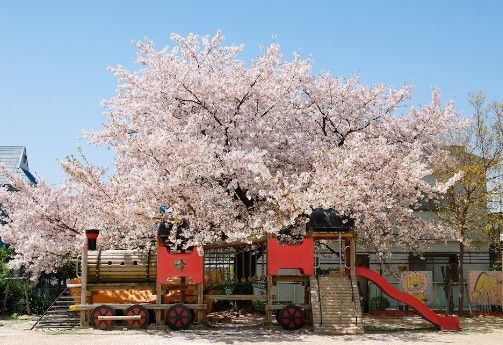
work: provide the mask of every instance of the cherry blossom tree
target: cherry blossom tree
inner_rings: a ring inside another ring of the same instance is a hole
[[[37,279],[40,273],[44,272],[51,273],[68,261],[76,257],[80,253],[85,240],[84,229],[99,227],[103,229],[101,236],[105,245],[110,247],[123,248],[130,246],[146,246],[151,235],[147,229],[143,232],[137,228],[118,228],[113,222],[113,218],[117,217],[112,207],[105,209],[103,198],[104,192],[85,194],[86,190],[82,188],[83,184],[70,179],[57,188],[51,187],[44,179],[39,179],[36,185],[31,184],[18,174],[0,166],[0,173],[5,176],[11,181],[10,185],[0,189],[0,204],[3,210],[0,214],[0,236],[2,241],[12,246],[15,251],[14,257],[9,261],[9,265],[14,268],[24,267],[27,272],[31,273],[33,279]],[[148,240],[140,244],[140,236]],[[98,175],[104,173],[97,170],[93,172]],[[81,169],[79,173],[83,174],[86,169]]]
[[[9,223],[0,230],[0,235],[17,249],[19,263],[44,261],[43,248],[33,246],[32,237],[52,238],[57,255],[70,255],[79,245],[77,239],[87,226],[107,229],[100,243],[105,246],[132,246],[144,244],[155,223],[162,219],[175,224],[186,224],[170,238],[174,244],[199,245],[216,241],[245,241],[280,232],[302,233],[312,208],[333,208],[343,215],[354,218],[359,238],[386,253],[391,242],[414,248],[422,237],[441,239],[456,237],[456,231],[442,224],[417,217],[413,211],[422,200],[437,197],[459,178],[457,174],[443,183],[428,184],[424,178],[431,174],[432,159],[439,154],[445,133],[460,125],[453,102],[442,105],[439,90],[434,90],[431,103],[420,107],[406,107],[412,88],[395,89],[383,84],[364,86],[355,76],[345,80],[326,73],[318,75],[312,72],[311,62],[295,54],[290,61],[284,60],[278,46],[273,44],[265,49],[263,55],[248,63],[238,58],[243,46],[223,46],[221,33],[213,37],[171,35],[176,47],[157,50],[151,41],[137,42],[139,70],[132,72],[121,66],[111,69],[119,81],[116,96],[104,102],[106,122],[102,129],[87,133],[90,142],[108,147],[116,153],[113,177],[104,178],[104,170],[71,158],[62,164],[69,180],[62,186],[54,190],[44,183],[30,187],[17,179],[21,191],[14,193],[0,192],[0,201],[8,211]],[[33,272],[57,267],[57,261],[51,266],[34,267]],[[69,225],[72,230],[58,231],[59,222]],[[167,212],[159,214],[159,205],[166,205]],[[24,200],[32,198],[28,206],[24,206]]]

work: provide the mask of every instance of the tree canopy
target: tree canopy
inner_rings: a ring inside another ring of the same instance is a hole
[[[424,178],[431,174],[432,159],[438,154],[446,134],[460,124],[452,101],[443,107],[438,89],[434,90],[430,104],[413,107],[406,106],[412,91],[410,87],[395,89],[383,84],[363,86],[357,77],[340,78],[327,73],[313,74],[311,62],[296,54],[288,61],[284,59],[278,45],[273,44],[264,49],[263,54],[250,63],[238,58],[243,46],[223,46],[221,33],[213,37],[172,35],[175,48],[156,49],[152,41],[137,42],[139,68],[134,72],[120,66],[110,69],[118,80],[116,96],[104,102],[106,122],[100,130],[87,133],[90,142],[110,148],[116,153],[112,176],[105,178],[105,169],[71,158],[61,164],[69,177],[61,187],[53,188],[43,181],[34,187],[11,175],[17,192],[0,191],[0,202],[7,211],[8,223],[0,229],[0,237],[16,249],[15,265],[25,264],[35,275],[41,271],[51,271],[78,250],[86,228],[104,228],[100,241],[102,246],[127,247],[145,245],[146,238],[151,238],[153,225],[161,219],[177,224],[186,223],[182,230],[185,245],[199,245],[224,239],[228,241],[248,241],[266,234],[276,234],[286,229],[294,233],[303,232],[312,208],[331,208],[355,221],[355,228],[360,239],[374,245],[382,252],[387,252],[392,241],[414,247],[421,238],[453,238],[457,231],[438,222],[422,219],[412,214],[422,200],[436,197],[447,190],[459,176],[455,174],[443,182],[429,183]],[[182,238],[172,235],[171,241],[176,244]],[[166,205],[166,213],[159,214],[160,205]]]

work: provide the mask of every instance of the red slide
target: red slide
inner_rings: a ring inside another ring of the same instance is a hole
[[[424,303],[415,297],[399,290],[391,284],[382,276],[376,272],[365,267],[356,267],[356,275],[371,281],[379,287],[384,293],[390,297],[415,309],[416,312],[426,320],[436,325],[439,330],[448,331],[460,331],[460,323],[458,318],[454,317],[441,315],[434,312]]]

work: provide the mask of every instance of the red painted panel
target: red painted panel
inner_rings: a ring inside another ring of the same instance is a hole
[[[158,246],[157,253],[157,282],[162,284],[166,283],[168,279],[179,277],[186,277],[191,278],[193,284],[194,283],[199,284],[203,282],[203,271],[204,259],[202,255],[199,255],[198,251],[195,247],[191,252],[185,253],[172,253],[164,246]]]
[[[386,295],[415,309],[417,313],[423,317],[426,320],[436,325],[440,330],[449,331],[460,331],[460,324],[459,319],[455,317],[438,314],[431,310],[428,306],[418,299],[411,295],[399,290],[392,285],[383,277],[376,272],[364,267],[356,267],[356,275],[368,279],[378,286]]]
[[[270,237],[267,242],[267,256],[268,274],[273,275],[277,275],[280,269],[298,269],[305,275],[314,275],[314,247],[313,238],[307,237],[299,244],[280,244],[277,239]]]

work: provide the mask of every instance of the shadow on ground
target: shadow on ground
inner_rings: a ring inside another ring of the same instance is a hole
[[[193,343],[199,342],[212,343],[239,344],[243,342],[260,344],[275,343],[313,343],[314,340],[316,344],[330,343],[334,340],[352,343],[376,342],[391,343],[395,342],[420,343],[429,343],[433,344],[438,342],[447,343],[457,343],[445,332],[437,332],[436,328],[419,317],[391,318],[374,318],[366,317],[364,320],[365,334],[353,335],[328,335],[316,334],[308,327],[292,332],[288,332],[276,327],[269,329],[262,328],[260,321],[251,319],[243,322],[243,318],[234,318],[235,322],[229,324],[223,323],[213,325],[206,329],[198,329],[197,326],[189,330],[175,332],[155,330],[138,331],[124,330],[102,331],[91,329],[76,329],[67,331],[45,332],[50,334],[65,335],[84,335],[95,334],[100,336],[125,334],[148,335],[156,337],[166,338],[166,343],[179,341]],[[490,333],[498,329],[503,329],[503,318],[491,317],[476,317],[472,318],[461,318],[462,330],[459,334],[460,336]]]

